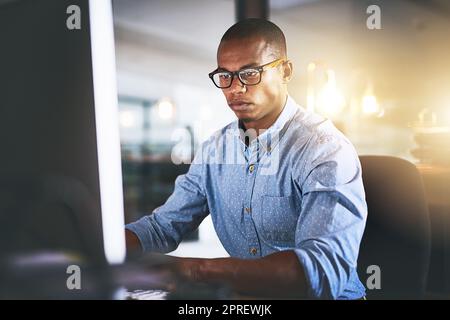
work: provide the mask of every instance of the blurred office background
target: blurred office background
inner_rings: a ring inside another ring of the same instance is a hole
[[[295,74],[290,86],[290,93],[302,106],[320,113],[332,120],[353,142],[359,154],[390,155],[406,159],[416,164],[432,187],[436,185],[445,209],[445,199],[450,199],[449,175],[450,159],[450,43],[450,2],[443,0],[408,0],[386,1],[344,0],[272,0],[267,2],[268,17],[283,29],[287,38],[289,58],[293,61]],[[222,35],[236,20],[237,0],[113,0],[114,13],[123,165],[127,222],[137,219],[163,203],[172,191],[175,178],[189,169],[187,164],[176,165],[172,160],[174,151],[178,162],[191,157],[196,147],[213,132],[235,119],[220,90],[214,87],[207,74],[216,68],[216,49]],[[199,230],[184,241],[174,254],[182,256],[217,257],[226,255],[208,218],[202,224]],[[374,4],[381,8],[381,30],[371,30],[365,25],[368,18],[367,7]],[[442,211],[435,213],[436,236],[445,236],[450,230],[439,229],[448,212]]]

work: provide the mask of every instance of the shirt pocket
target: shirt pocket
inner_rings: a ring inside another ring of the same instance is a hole
[[[262,203],[261,211],[262,219],[262,226],[263,236],[268,240],[286,242],[295,240],[295,233],[298,217],[294,203],[294,197],[290,196],[278,197],[280,196],[262,196]]]

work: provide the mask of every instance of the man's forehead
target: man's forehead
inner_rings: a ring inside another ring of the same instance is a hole
[[[217,56],[219,67],[227,67],[221,64],[231,64],[234,66],[242,67],[257,64],[264,60],[266,55],[270,53],[269,47],[267,43],[264,39],[252,38],[247,39],[239,39],[227,40],[219,45]]]
[[[248,37],[250,38],[235,39],[227,40],[221,43],[220,44],[218,50],[218,55],[226,55],[239,53],[244,52],[252,53],[251,52],[259,53],[263,51],[268,48],[268,44],[266,40],[260,37]]]

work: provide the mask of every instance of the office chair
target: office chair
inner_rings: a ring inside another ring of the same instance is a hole
[[[381,278],[381,289],[367,289],[367,299],[420,299],[424,297],[429,263],[430,247],[430,223],[426,198],[421,177],[413,164],[403,159],[386,156],[361,156],[362,174],[368,208],[368,217],[365,231],[361,243],[358,264],[358,271],[361,281],[367,286],[367,282],[373,271],[368,272],[368,267],[372,265],[379,266]]]

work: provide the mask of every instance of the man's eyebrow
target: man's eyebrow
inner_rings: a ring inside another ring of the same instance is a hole
[[[237,70],[239,70],[252,67],[258,66],[259,64],[255,62],[249,64],[247,64],[243,66],[242,66]],[[231,71],[227,69],[222,67],[218,66],[217,70],[220,71]]]

